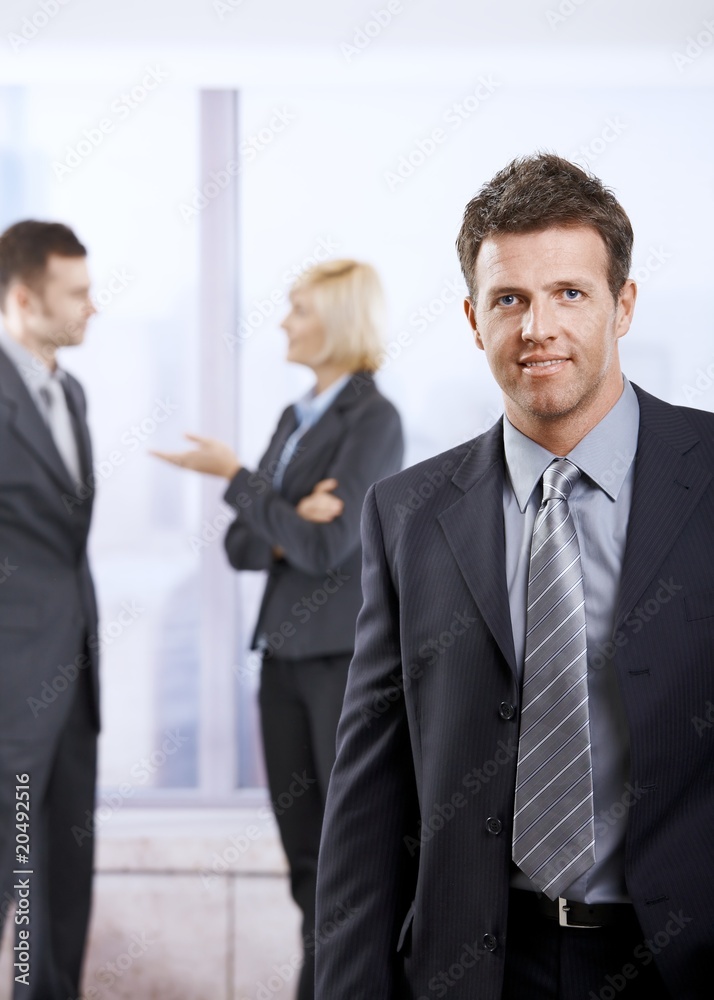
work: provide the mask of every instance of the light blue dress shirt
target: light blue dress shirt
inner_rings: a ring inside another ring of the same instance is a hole
[[[315,394],[315,387],[293,405],[297,422],[297,426],[286,442],[276,465],[273,480],[273,486],[276,491],[280,491],[285,470],[297,450],[299,440],[319,419],[352,377],[350,373],[346,373],[319,394]]]
[[[612,637],[634,481],[634,463],[639,427],[639,403],[631,384],[625,378],[623,392],[615,405],[567,456],[555,456],[521,433],[504,416],[504,445],[507,470],[503,496],[507,581],[516,659],[521,673],[524,654],[528,573],[533,526],[541,498],[540,479],[554,457],[568,457],[584,473],[573,488],[569,502],[579,541],[584,588],[588,655],[588,682],[595,821],[595,865],[569,886],[566,898],[588,903],[629,902],[624,879],[624,842],[627,818],[629,763],[629,735],[612,659],[601,652]],[[514,866],[512,886],[535,889],[526,875]]]

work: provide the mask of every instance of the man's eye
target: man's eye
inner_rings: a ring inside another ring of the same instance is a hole
[[[564,289],[564,295],[567,301],[576,301],[582,294],[579,290],[573,289]]]
[[[516,296],[512,294],[508,294],[501,296],[498,300],[499,304],[506,306],[511,306],[516,300]]]

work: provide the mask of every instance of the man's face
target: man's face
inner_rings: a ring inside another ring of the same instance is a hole
[[[83,341],[87,322],[96,311],[90,297],[90,281],[85,257],[67,257],[50,254],[44,276],[36,288],[27,288],[24,300],[23,319],[27,335],[37,348],[55,348],[79,344]]]
[[[636,293],[634,282],[628,280],[614,302],[607,282],[607,251],[601,236],[592,227],[556,227],[533,233],[498,235],[484,240],[478,253],[475,270],[476,303],[466,299],[465,308],[479,348],[485,351],[492,372],[503,392],[506,414],[515,426],[534,440],[548,436],[555,424],[576,421],[586,434],[616,402],[623,390],[617,342],[629,329]]]

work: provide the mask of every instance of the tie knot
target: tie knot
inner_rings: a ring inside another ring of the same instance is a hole
[[[581,470],[566,458],[560,458],[554,460],[543,473],[543,502],[554,499],[568,499],[575,483],[581,475]]]

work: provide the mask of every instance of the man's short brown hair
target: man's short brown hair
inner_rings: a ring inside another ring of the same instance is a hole
[[[627,215],[611,190],[605,187],[600,180],[569,161],[554,154],[541,153],[532,156],[516,158],[485,184],[467,205],[456,245],[461,267],[472,298],[476,298],[475,269],[478,253],[484,239],[491,236],[535,232],[558,226],[588,226],[596,230],[603,240],[608,256],[608,285],[615,300],[630,273],[633,238],[632,226]]]
[[[65,257],[84,257],[88,252],[69,227],[61,223],[24,220],[9,227],[0,237],[0,308],[4,307],[8,288],[13,280],[18,279],[33,288],[39,288],[47,266],[49,256],[53,254]]]

